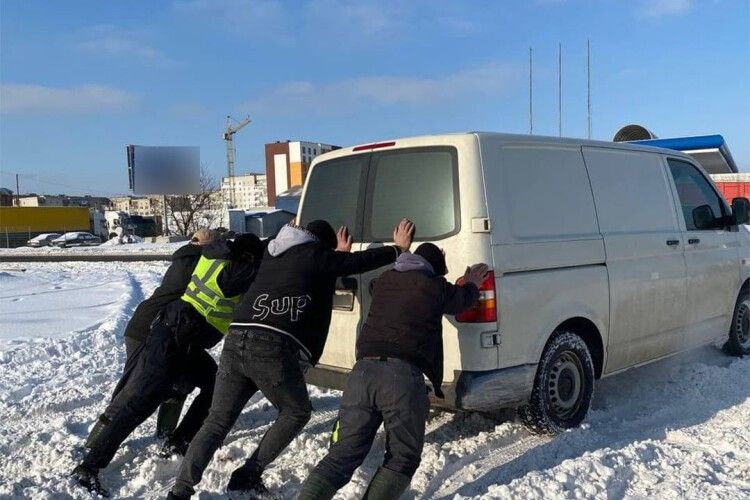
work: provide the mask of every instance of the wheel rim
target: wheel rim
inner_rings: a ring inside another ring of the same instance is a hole
[[[557,356],[553,362],[548,376],[548,395],[551,408],[555,415],[562,419],[568,418],[577,412],[580,407],[584,391],[585,381],[582,363],[575,353],[568,351],[564,351]]]
[[[750,348],[750,299],[746,299],[739,305],[738,312],[734,326],[739,344],[744,349]]]

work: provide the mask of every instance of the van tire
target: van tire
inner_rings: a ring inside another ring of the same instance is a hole
[[[735,306],[727,342],[725,346],[725,350],[728,354],[739,357],[743,356],[750,355],[750,288],[745,287],[740,293]]]
[[[576,334],[568,331],[555,331],[545,348],[538,366],[531,397],[528,403],[519,409],[518,413],[521,420],[530,431],[537,434],[556,434],[566,429],[578,426],[584,419],[592,402],[595,376],[594,366],[590,352],[584,340]],[[564,388],[558,381],[563,380],[562,375],[565,381]],[[569,396],[565,401],[559,396]]]

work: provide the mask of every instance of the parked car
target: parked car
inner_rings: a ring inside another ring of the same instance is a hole
[[[39,247],[50,246],[52,240],[57,238],[61,236],[60,233],[44,233],[36,236],[27,241],[27,246],[34,247]]]
[[[356,250],[389,242],[393,226],[404,216],[416,222],[416,242],[431,241],[445,249],[450,279],[458,278],[468,263],[487,262],[493,270],[481,288],[481,298],[474,310],[444,319],[445,400],[437,403],[451,408],[492,412],[505,407],[519,407],[519,415],[532,430],[547,433],[575,426],[584,420],[593,395],[594,380],[710,342],[726,342],[726,350],[735,355],[750,354],[750,234],[737,226],[748,221],[748,199],[736,198],[730,208],[704,170],[691,157],[675,151],[618,143],[487,133],[470,133],[401,139],[337,150],[315,158],[303,194],[298,221],[303,224],[315,219],[327,219],[335,228],[346,224],[352,231]],[[355,340],[370,305],[377,271],[339,280],[327,345],[319,365],[307,373],[311,383],[341,389],[355,360]]]
[[[88,232],[69,232],[51,241],[51,245],[59,247],[82,246],[93,246],[102,244],[100,238]]]

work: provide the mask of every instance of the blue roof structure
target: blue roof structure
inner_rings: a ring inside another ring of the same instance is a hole
[[[693,156],[704,168],[709,174],[732,173],[738,173],[738,168],[722,135],[708,135],[701,136],[628,141],[631,143],[651,146],[680,151]]]

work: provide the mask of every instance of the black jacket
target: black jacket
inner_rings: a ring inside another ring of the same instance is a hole
[[[174,252],[171,259],[171,263],[165,274],[159,287],[155,289],[151,296],[139,304],[126,327],[124,336],[139,341],[144,341],[148,334],[150,325],[160,310],[174,300],[182,296],[190,280],[195,267],[201,255],[201,245],[187,244]]]
[[[473,283],[459,286],[447,282],[445,278],[424,270],[389,270],[382,274],[375,283],[371,308],[357,342],[357,358],[380,356],[392,357],[409,361],[419,368],[430,380],[437,396],[443,398],[441,387],[443,376],[442,314],[456,314],[471,307],[479,297],[479,291]]]
[[[394,262],[401,251],[396,247],[388,246],[357,252],[337,252],[326,246],[305,230],[291,226],[285,226],[266,251],[255,279],[235,313],[232,326],[253,326],[272,330],[292,337],[312,364],[316,364],[322,353],[326,340],[331,317],[336,277],[366,272]]]

